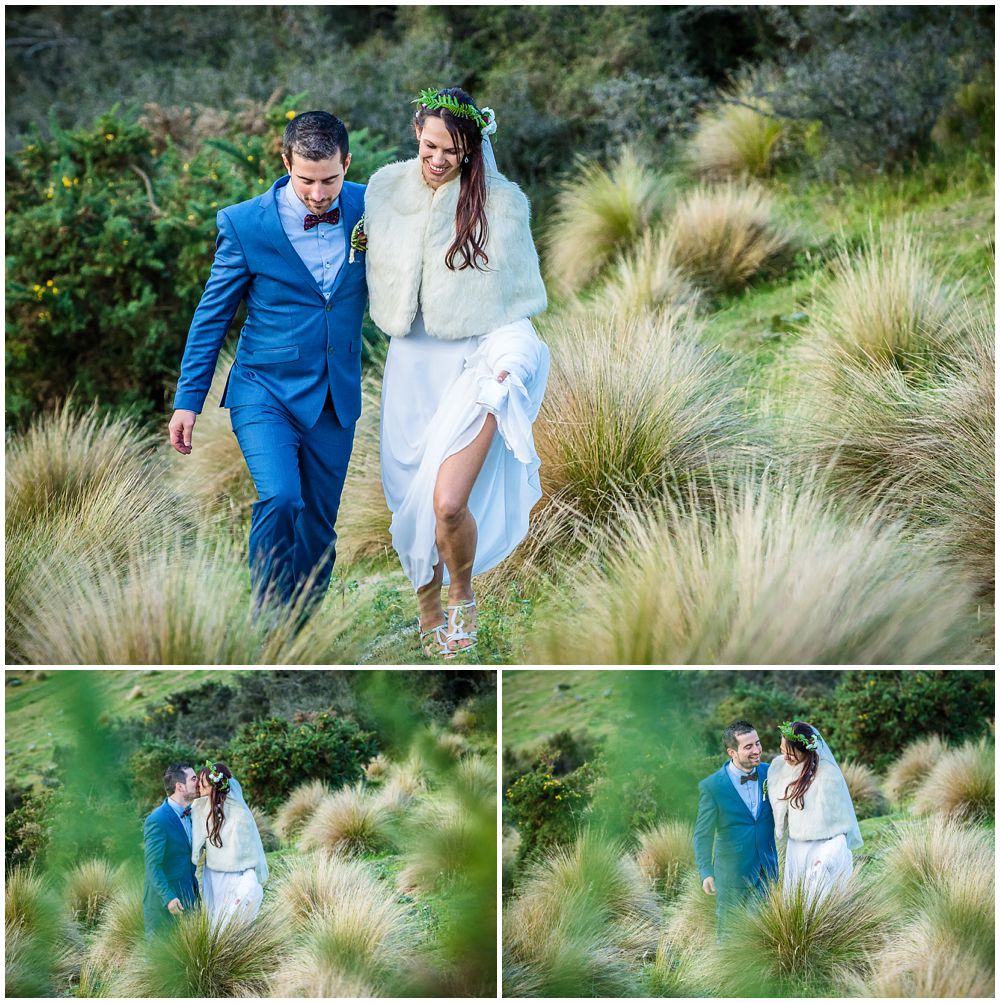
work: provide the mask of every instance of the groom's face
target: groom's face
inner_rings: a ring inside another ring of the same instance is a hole
[[[296,195],[311,212],[318,215],[328,211],[339,196],[352,158],[349,153],[342,163],[340,151],[332,158],[321,160],[309,160],[292,153],[291,158],[283,154],[283,161],[291,179],[291,183]]]
[[[735,765],[744,771],[749,771],[756,767],[760,762],[762,747],[756,731],[752,731],[748,733],[737,735],[735,739],[736,748],[727,750]]]
[[[185,780],[184,784],[177,784],[175,790],[178,797],[188,802],[192,801],[198,797],[198,793],[197,776],[192,768],[185,769]]]

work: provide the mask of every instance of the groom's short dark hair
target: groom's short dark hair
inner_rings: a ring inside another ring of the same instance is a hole
[[[756,730],[754,726],[748,722],[743,720],[739,720],[730,724],[725,730],[723,735],[724,745],[727,750],[738,749],[737,736],[750,733]]]
[[[184,784],[186,781],[186,770],[194,768],[190,764],[184,763],[173,763],[168,766],[165,772],[163,780],[166,793],[169,796],[175,792],[175,788],[178,783]]]
[[[282,145],[282,153],[292,162],[294,153],[306,160],[315,161],[331,159],[339,152],[342,162],[346,160],[349,150],[348,134],[345,126],[338,118],[324,111],[310,111],[298,115],[288,123],[284,131]]]

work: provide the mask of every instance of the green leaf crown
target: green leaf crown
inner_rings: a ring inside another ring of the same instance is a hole
[[[229,787],[229,779],[225,777],[222,773],[215,770],[214,765],[211,761],[206,760],[203,768],[208,771],[208,778],[211,784],[221,791],[228,791]]]
[[[467,104],[460,101],[454,96],[442,93],[432,88],[427,88],[422,91],[417,99],[412,102],[430,109],[441,109],[446,110],[455,116],[472,119],[482,131],[489,126],[491,119],[489,109],[479,110],[472,104]]]
[[[807,751],[815,751],[818,746],[818,735],[813,728],[813,736],[807,739],[805,736],[798,734],[793,731],[793,722],[786,721],[779,724],[779,729],[782,735],[789,741],[795,742],[805,747]]]

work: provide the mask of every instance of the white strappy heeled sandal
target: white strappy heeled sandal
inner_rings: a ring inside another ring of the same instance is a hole
[[[420,644],[425,655],[431,659],[448,657],[450,650],[448,643],[448,623],[446,619],[436,626],[420,632]]]
[[[475,598],[454,604],[449,604],[447,608],[448,615],[446,639],[447,651],[446,658],[452,658],[459,654],[472,651],[477,646],[477,608]]]

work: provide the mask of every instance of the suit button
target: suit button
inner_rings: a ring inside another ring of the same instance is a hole
[[[326,308],[326,312],[330,312],[332,310],[332,306],[331,304],[327,304],[325,310]]]
[[[333,347],[329,347],[328,350],[328,354],[332,355],[335,354],[335,348]]]

